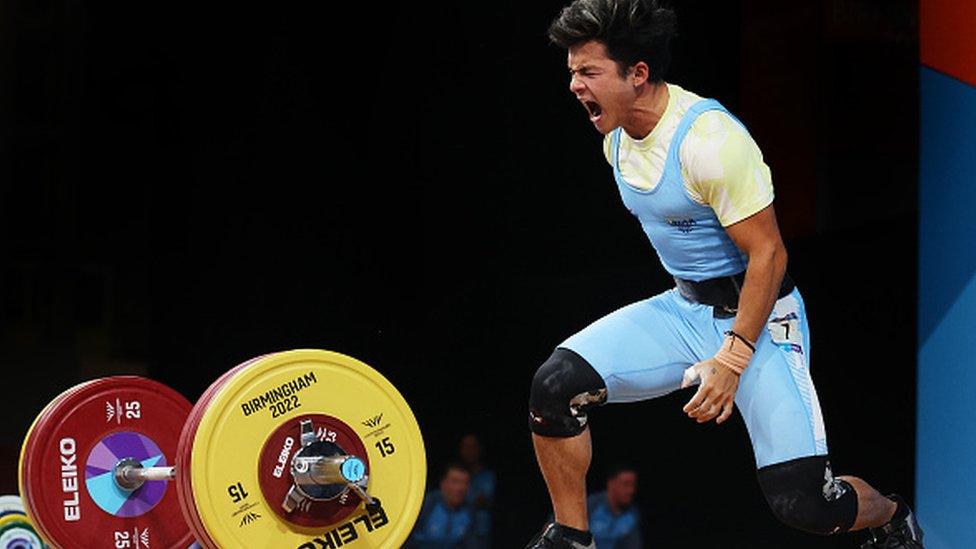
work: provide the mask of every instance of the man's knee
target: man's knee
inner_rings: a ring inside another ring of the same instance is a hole
[[[551,437],[571,437],[581,434],[587,425],[587,410],[606,401],[607,393],[605,382],[590,364],[578,354],[568,349],[557,348],[536,372],[532,382],[530,396],[530,428],[535,434]]]
[[[758,473],[760,485],[775,516],[786,525],[811,533],[826,535],[848,531],[854,524],[857,514],[857,495],[853,487],[845,481],[833,477],[827,456],[810,456],[761,468]]]

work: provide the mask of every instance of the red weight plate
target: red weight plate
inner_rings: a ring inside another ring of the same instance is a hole
[[[176,487],[178,491],[182,514],[190,527],[199,543],[208,547],[213,546],[198,517],[190,488],[191,481],[189,475],[185,473],[189,468],[189,451],[192,447],[192,442],[202,416],[202,410],[212,398],[217,389],[225,383],[231,373],[244,366],[239,365],[213,383],[201,396],[192,410],[188,419],[181,433],[178,446],[176,467],[177,471]]]
[[[63,549],[111,547],[127,541],[129,547],[143,547],[184,549],[193,541],[189,529],[182,519],[177,493],[164,481],[149,481],[134,491],[121,490],[114,481],[114,467],[123,458],[131,458],[147,466],[169,466],[175,458],[179,435],[191,408],[189,402],[175,391],[157,382],[135,376],[120,376],[97,380],[68,391],[55,401],[36,423],[24,448],[22,478],[27,494],[25,502],[35,523],[51,543]]]
[[[234,375],[248,366],[268,355],[262,355],[241,363],[225,373],[207,388],[195,404],[181,433],[178,446],[176,467],[178,472],[176,482],[182,513],[186,522],[190,527],[199,543],[204,547],[213,548],[217,547],[208,534],[200,519],[192,493],[192,487],[190,471],[190,454],[199,423],[210,402],[219,390]]]
[[[33,463],[24,459],[25,455],[33,455],[33,448],[40,437],[34,436],[36,425],[48,417],[53,406],[73,393],[97,380],[90,380],[78,384],[64,391],[49,402],[33,422],[29,429],[22,446],[19,469],[19,480],[21,497],[25,510],[29,512],[30,492],[30,486],[22,479],[29,478],[33,471]],[[40,524],[34,519],[36,531],[45,539],[50,539],[50,535],[43,531]]]
[[[25,459],[21,460],[27,463],[25,478],[35,479],[40,470],[36,465],[37,460],[28,456],[37,456],[40,452],[44,452],[45,448],[39,447],[35,443],[47,441],[49,437],[44,435],[42,431],[46,431],[51,427],[63,428],[68,426],[61,416],[68,414],[75,415],[81,413],[92,413],[96,416],[100,413],[104,413],[106,419],[103,425],[106,436],[102,440],[97,441],[96,445],[104,443],[97,452],[88,456],[93,459],[91,469],[87,468],[88,462],[81,462],[85,457],[75,448],[77,454],[75,466],[79,475],[79,492],[86,492],[89,488],[94,490],[94,498],[92,493],[88,492],[89,500],[82,500],[80,495],[78,504],[79,510],[94,500],[97,506],[100,501],[107,508],[105,512],[117,513],[123,516],[130,516],[141,513],[150,506],[152,502],[160,493],[160,484],[146,486],[143,490],[129,494],[141,501],[125,502],[116,510],[117,503],[105,500],[105,477],[99,479],[97,474],[98,470],[97,463],[99,459],[106,460],[106,449],[113,448],[118,450],[125,447],[126,440],[138,442],[138,446],[134,451],[135,455],[144,454],[151,451],[162,453],[151,439],[135,432],[126,433],[120,430],[124,424],[143,426],[156,413],[152,406],[148,409],[142,408],[143,404],[151,403],[154,395],[144,402],[134,400],[124,401],[118,400],[113,403],[104,401],[105,408],[94,412],[90,408],[83,412],[75,408],[80,404],[92,404],[84,401],[89,397],[84,395],[78,396],[81,390],[96,392],[101,392],[102,396],[113,397],[113,388],[120,383],[127,384],[132,378],[116,379],[100,380],[84,383],[68,390],[53,401],[46,409],[35,425],[41,426],[37,431],[38,435],[30,437],[32,445],[25,444]],[[149,392],[158,392],[160,385],[150,381],[136,378],[137,394],[144,394],[146,389],[138,385],[148,383],[152,386]],[[120,537],[135,535],[148,540],[156,539],[153,534],[143,529],[137,532],[121,532]],[[175,400],[179,411],[175,412],[178,418],[184,416],[188,403],[177,394]],[[41,486],[40,490],[49,490],[45,483],[31,482],[23,482],[29,488],[22,491],[29,495],[34,492],[36,487]],[[44,530],[42,535],[48,539],[58,539],[59,533]],[[91,429],[98,425],[98,421],[85,424],[85,429]],[[42,521],[50,524],[50,520],[45,521],[46,517],[40,516],[39,526],[43,526]],[[61,482],[68,482],[70,487],[74,487],[72,477],[68,476],[68,480]],[[153,455],[146,460],[147,465],[156,459]],[[41,500],[33,504],[35,511],[41,504]],[[105,424],[111,424],[110,418],[114,419],[114,429]],[[120,412],[119,408],[126,404],[130,406]],[[179,425],[173,420],[170,430]],[[109,498],[120,498],[119,494],[112,494]],[[172,391],[162,386],[162,391],[167,391],[173,395]],[[171,404],[164,395],[164,403]],[[172,455],[172,450],[167,450],[168,455]],[[113,410],[109,413],[109,404]],[[76,445],[85,443],[76,441]],[[85,477],[81,477],[81,473],[86,473]],[[117,433],[110,433],[113,429]],[[164,411],[162,415],[167,416]],[[77,398],[81,400],[71,400]],[[58,413],[58,417],[53,416]],[[81,484],[82,479],[85,483]]]
[[[368,455],[364,444],[353,429],[337,418],[322,414],[312,414],[293,418],[276,429],[266,441],[259,459],[259,481],[265,500],[271,503],[270,507],[285,521],[305,527],[314,528],[340,523],[356,510],[362,501],[353,493],[347,492],[344,496],[325,501],[307,500],[306,507],[287,513],[282,506],[273,503],[283,502],[288,492],[294,483],[289,468],[293,455],[301,449],[300,424],[302,420],[311,419],[314,431],[320,440],[336,444],[347,454],[357,456],[365,462],[369,471]]]
[[[181,434],[177,457],[177,470],[189,471],[189,452],[192,447],[192,441],[207,405],[219,389],[237,372],[265,355],[243,362],[222,375],[203,393],[191,412],[190,416]],[[209,547],[216,546],[210,539],[199,518],[192,496],[190,475],[177,473],[177,487],[180,497],[181,509],[185,519],[202,545]]]

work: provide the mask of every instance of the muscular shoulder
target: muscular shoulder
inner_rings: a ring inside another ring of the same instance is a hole
[[[681,145],[679,153],[682,167],[696,185],[706,182],[720,179],[736,168],[745,160],[753,160],[758,157],[761,161],[762,156],[757,145],[745,128],[725,112],[714,110],[703,113],[695,120]]]
[[[697,118],[684,141],[679,152],[687,190],[694,200],[712,207],[723,226],[728,226],[754,214],[773,201],[773,189],[769,167],[765,164],[759,147],[745,128],[724,111],[708,111]]]

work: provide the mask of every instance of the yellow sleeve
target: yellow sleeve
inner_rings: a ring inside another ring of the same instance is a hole
[[[603,147],[604,155],[607,161],[612,167],[611,150],[611,138],[612,132],[605,135],[603,142]]]
[[[682,145],[680,153],[687,189],[693,199],[712,208],[723,227],[729,226],[759,212],[773,202],[774,194],[770,170],[764,161],[759,147],[745,129],[728,115],[720,111],[711,111],[702,115],[696,120]]]

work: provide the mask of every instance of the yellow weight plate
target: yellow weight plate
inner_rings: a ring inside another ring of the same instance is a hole
[[[27,491],[26,480],[26,473],[30,473],[24,469],[31,464],[26,464],[24,459],[27,452],[27,445],[32,442],[30,438],[37,424],[53,405],[56,400],[72,389],[69,389],[48,403],[35,418],[29,427],[27,432],[23,440],[18,463],[18,489],[23,499],[22,503],[25,508],[25,512],[29,514],[29,507],[26,503],[29,498]],[[39,527],[35,529],[45,538],[48,536],[42,532]]]
[[[419,512],[425,489],[426,461],[422,435],[409,406],[392,384],[376,371],[356,359],[334,352],[315,350],[298,350],[270,355],[239,371],[219,390],[206,408],[193,442],[190,464],[192,495],[207,535],[218,547],[279,548],[309,549],[326,546],[399,548],[406,540]],[[259,462],[267,441],[303,418],[324,418],[337,418],[362,443],[353,445],[365,449],[368,456],[361,456],[368,465],[368,493],[381,501],[381,508],[368,510],[361,502],[353,512],[335,524],[308,526],[300,520],[285,520],[281,502],[265,498],[259,479],[272,471],[262,471]]]

